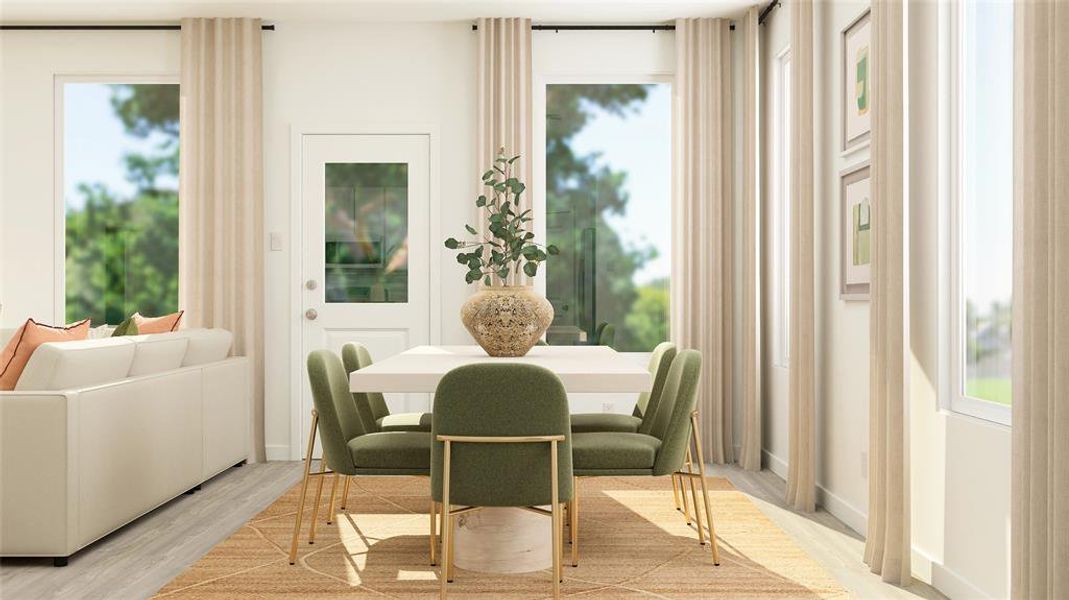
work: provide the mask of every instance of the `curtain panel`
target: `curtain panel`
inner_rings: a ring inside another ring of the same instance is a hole
[[[1069,246],[1069,103],[1069,4],[1051,1],[1017,1],[1015,11],[1015,139],[1012,462],[1011,493],[1011,595],[1017,599],[1051,599],[1069,597],[1069,368]]]
[[[875,0],[872,5],[873,79],[871,168],[872,210],[871,295],[870,318],[869,484],[868,523],[864,560],[885,581],[906,586],[911,580],[911,547],[908,460],[908,360],[909,344],[908,323],[908,215],[905,197],[904,128],[904,4],[899,0]]]
[[[788,402],[789,422],[789,450],[787,488],[787,503],[799,511],[815,511],[815,279],[814,222],[814,11],[813,0],[796,0],[791,3],[791,93],[790,168],[792,187],[790,191],[790,282],[789,347],[790,357]]]
[[[233,354],[249,357],[251,394],[250,419],[250,458],[264,461],[263,347],[264,315],[264,219],[263,190],[261,21],[257,19],[197,19],[183,19],[181,26],[181,82],[179,297],[189,326],[226,328],[234,334]]]
[[[700,426],[707,458],[718,463],[733,462],[732,421],[734,234],[732,81],[730,24],[726,19],[692,18],[676,20],[676,62],[673,146],[673,242],[671,285],[671,336],[677,345],[702,351],[704,367],[699,389]]]
[[[741,245],[742,251],[742,357],[740,390],[742,413],[742,434],[739,463],[742,468],[755,471],[761,470],[762,448],[761,442],[762,416],[761,406],[760,287],[760,215],[758,118],[760,113],[758,89],[759,71],[759,12],[757,6],[749,8],[741,23],[743,38],[743,98],[742,181],[743,205]]]

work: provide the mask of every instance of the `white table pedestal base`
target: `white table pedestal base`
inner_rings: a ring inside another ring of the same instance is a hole
[[[488,507],[456,518],[455,539],[455,565],[462,569],[479,572],[516,573],[536,571],[551,568],[552,564],[551,531],[551,518],[516,508]]]

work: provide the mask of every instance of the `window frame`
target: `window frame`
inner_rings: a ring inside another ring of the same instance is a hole
[[[532,200],[533,213],[536,217],[533,229],[537,240],[547,240],[546,222],[547,200],[546,193],[546,159],[545,155],[546,133],[545,117],[546,113],[546,90],[549,85],[564,84],[623,84],[668,84],[674,99],[675,79],[674,74],[659,72],[638,72],[622,73],[618,72],[574,73],[546,73],[535,76],[532,88],[532,118],[533,124],[532,173],[531,180],[536,183]],[[534,280],[534,289],[542,296],[546,296],[546,274],[548,267],[540,268]],[[621,352],[621,354],[647,358],[652,351],[647,352]],[[671,123],[674,123],[676,107],[673,100]],[[669,309],[669,320],[671,320],[671,303]],[[674,260],[674,256],[670,256],[670,265]]]
[[[790,273],[790,231],[789,214],[790,202],[789,161],[785,156],[784,150],[790,147],[790,133],[786,125],[790,109],[790,97],[787,78],[791,64],[791,45],[787,45],[776,54],[773,99],[773,180],[770,188],[772,192],[772,239],[774,246],[770,252],[772,259],[772,280],[773,322],[772,359],[774,368],[788,369],[790,365],[790,340],[789,331],[790,297],[789,281]]]
[[[180,75],[176,73],[157,74],[58,74],[53,77],[53,234],[54,243],[53,248],[54,279],[53,323],[66,323],[66,219],[64,154],[65,126],[64,120],[65,104],[65,84],[90,83],[107,85],[114,84],[145,84],[180,85]],[[184,108],[180,91],[179,118],[181,123]],[[179,191],[179,203],[181,199]]]
[[[942,408],[951,412],[1006,426],[1012,426],[1012,405],[1006,405],[969,396],[965,391],[966,334],[962,269],[966,255],[963,216],[965,202],[962,179],[963,173],[962,164],[965,132],[962,84],[965,55],[963,31],[966,2],[957,1],[948,4],[945,31],[947,42],[946,112],[947,166],[946,249],[948,269],[947,318],[947,348],[949,356]]]

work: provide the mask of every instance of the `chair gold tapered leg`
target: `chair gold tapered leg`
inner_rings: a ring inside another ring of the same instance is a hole
[[[680,500],[679,488],[678,479],[678,475],[673,473],[671,476],[672,485],[673,489],[673,496],[675,504],[676,511],[682,511],[682,508]]]
[[[695,477],[689,476],[693,471],[692,464],[688,460],[688,476],[686,478],[689,482],[694,508],[694,520],[697,527],[700,545],[705,545],[705,531],[703,527],[698,492],[698,487],[694,481]]]
[[[552,534],[551,538],[553,557],[553,569],[552,573],[553,583],[553,599],[560,598],[562,534],[561,507],[559,499],[558,464],[558,447],[556,441],[551,441],[551,482]]]
[[[449,567],[452,561],[450,544],[452,540],[452,523],[450,515],[450,464],[451,442],[444,441],[443,464],[442,503],[442,557],[440,571],[440,597],[444,600],[447,596],[447,584]]]
[[[430,503],[429,516],[430,514],[430,532],[429,536],[430,548],[430,565],[435,567],[437,562],[436,558],[437,548],[437,504],[433,499]]]
[[[312,515],[311,518],[308,544],[314,544],[318,514],[321,502],[324,478],[328,470],[328,467],[324,451],[324,456],[320,459],[320,470],[324,473],[318,477]]]
[[[692,424],[692,428],[697,455],[701,486],[709,532],[713,562],[717,567],[720,564],[718,547],[708,491],[703,454],[700,435],[698,428],[697,411],[691,414]]]
[[[307,489],[309,481],[318,418],[318,413],[314,410],[312,412],[312,421],[304,467],[304,472],[296,516],[289,557],[289,564],[295,564],[300,529]]]
[[[334,472],[333,481],[328,508],[328,512],[326,522],[327,524],[331,524],[335,515],[335,501],[339,478],[339,474]]]
[[[345,476],[345,480],[343,490],[341,501],[340,510],[343,511],[347,510],[351,478],[350,476]]]
[[[455,542],[456,538],[455,534],[456,526],[456,518],[454,515],[450,515],[449,519],[450,525],[450,529],[453,534],[450,538],[449,545],[450,549],[449,554],[448,577],[448,582],[451,583],[455,580]]]
[[[680,484],[683,509],[683,513],[685,517],[686,524],[689,526],[692,522],[687,494],[687,482],[689,478],[677,475]],[[685,460],[686,470],[690,472],[690,463],[691,465],[689,444],[686,451],[686,456]]]
[[[569,513],[569,530],[571,545],[571,552],[572,566],[577,568],[579,559],[579,538],[578,534],[579,522],[579,478],[574,476],[573,483],[573,499],[570,506]]]

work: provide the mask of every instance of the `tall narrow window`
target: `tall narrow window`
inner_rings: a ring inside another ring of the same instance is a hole
[[[1011,373],[1011,333],[1013,229],[1013,3],[1008,1],[962,2],[958,5],[957,38],[956,166],[957,170],[953,230],[956,259],[954,301],[956,360],[955,389],[951,396],[953,410],[1008,423],[1012,396]]]
[[[770,188],[772,192],[772,259],[773,347],[773,358],[774,366],[785,368],[789,366],[790,262],[790,103],[790,87],[791,65],[789,49],[784,49],[778,56],[775,83],[773,126],[774,143],[772,150],[774,179]]]
[[[647,352],[668,337],[669,283],[671,252],[671,89],[670,83],[552,84],[546,85],[546,222],[548,242],[559,247],[562,255],[547,263],[547,294],[556,315],[547,337],[550,344],[609,343],[619,351]],[[609,324],[616,334],[602,335]]]
[[[95,324],[117,324],[136,310],[147,315],[167,314],[178,309],[178,211],[179,93],[177,84],[139,83],[72,83],[63,84],[63,191],[65,206],[65,310],[67,321],[90,317]]]

